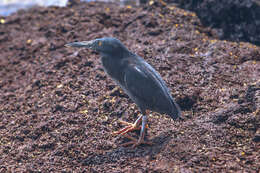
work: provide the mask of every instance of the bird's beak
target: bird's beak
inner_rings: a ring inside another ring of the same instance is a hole
[[[91,48],[93,44],[93,39],[92,41],[88,41],[76,42],[69,43],[64,46],[68,47],[72,47],[81,48],[85,47],[86,48]]]

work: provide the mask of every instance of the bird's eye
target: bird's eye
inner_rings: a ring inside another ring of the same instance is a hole
[[[102,44],[101,40],[100,42],[99,40],[98,45],[101,46]]]

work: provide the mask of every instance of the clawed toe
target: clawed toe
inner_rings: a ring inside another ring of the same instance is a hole
[[[131,126],[135,124],[131,123],[121,120],[118,120],[119,123],[124,125]]]
[[[133,123],[129,123],[125,121],[119,120],[119,124],[120,123],[124,125],[126,125],[126,127],[118,131],[114,132],[113,131],[113,135],[124,135],[129,132],[137,130],[140,130],[141,127],[139,126],[141,118],[141,115],[136,121],[133,125]]]
[[[144,141],[145,129],[146,128],[148,128],[147,124],[147,120],[145,115],[144,115],[142,116],[141,116],[136,120],[134,124],[123,121],[120,120],[119,123],[126,125],[126,127],[120,130],[113,133],[115,135],[124,135],[124,137],[125,137],[131,140],[132,141],[123,144],[120,146],[127,146],[132,145],[132,149],[133,148],[142,144],[145,144],[152,145],[152,142],[146,141]],[[139,138],[138,140],[131,136],[126,133],[136,130],[140,130],[141,129]],[[141,122],[143,124],[140,126]]]
[[[128,126],[118,131],[114,132],[113,131],[113,135],[124,135],[128,133],[129,132],[136,130],[140,130],[140,127],[138,127],[134,124],[128,123],[126,122]]]

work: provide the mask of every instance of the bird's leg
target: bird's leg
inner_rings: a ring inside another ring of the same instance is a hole
[[[124,135],[129,132],[132,131],[141,129],[140,128],[139,126],[141,122],[141,118],[144,116],[139,116],[137,120],[136,120],[134,124],[133,123],[129,123],[125,121],[118,121],[122,124],[127,125],[126,127],[120,130],[113,133],[115,135],[119,135],[117,134]]]
[[[145,134],[145,130],[147,122],[147,117],[148,116],[144,115],[142,117],[142,123],[140,135],[138,140],[127,134],[123,135],[126,137],[133,141],[131,141],[123,144],[122,146],[125,146],[132,145],[132,147],[135,147],[142,144],[147,144],[152,145],[152,142],[146,141],[144,139]]]

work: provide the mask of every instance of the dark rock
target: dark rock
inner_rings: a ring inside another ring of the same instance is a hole
[[[170,0],[167,2],[173,2],[178,3],[180,7],[191,10],[195,11],[200,19],[201,19],[202,23],[213,28],[217,30],[212,32],[217,37],[221,39],[225,39],[235,41],[239,41],[250,42],[257,45],[260,45],[260,0]]]

